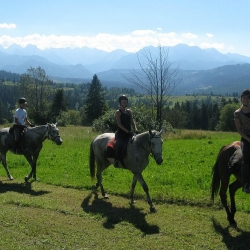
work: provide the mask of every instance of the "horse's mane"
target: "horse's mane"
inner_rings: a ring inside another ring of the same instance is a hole
[[[146,140],[149,141],[150,135],[149,136],[149,131],[145,131],[147,132],[144,132],[140,134],[138,134],[135,138],[135,142],[137,142],[141,144],[145,143]],[[157,131],[153,130],[151,131],[153,135],[155,135]]]

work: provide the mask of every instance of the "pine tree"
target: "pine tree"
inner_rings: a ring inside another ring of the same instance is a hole
[[[101,83],[96,74],[95,74],[90,85],[87,97],[86,103],[86,107],[85,112],[89,122],[92,122],[94,119],[98,119],[100,116],[104,114],[107,109],[107,106],[105,102],[104,91],[104,90]]]
[[[58,89],[56,92],[52,103],[51,110],[52,119],[55,120],[58,115],[59,117],[60,112],[63,111],[67,111],[67,108],[68,104],[65,97],[63,89]]]

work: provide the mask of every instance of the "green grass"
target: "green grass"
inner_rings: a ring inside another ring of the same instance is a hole
[[[173,134],[164,134],[163,152],[164,162],[158,167],[151,157],[150,163],[143,173],[144,178],[149,187],[151,196],[156,207],[158,213],[149,214],[149,207],[145,199],[145,195],[139,183],[135,191],[136,204],[131,208],[129,204],[128,194],[132,178],[132,174],[128,171],[111,166],[103,173],[103,184],[110,197],[108,200],[102,199],[100,191],[92,193],[91,189],[92,183],[89,175],[88,160],[89,145],[96,135],[89,128],[73,127],[59,128],[63,143],[60,147],[46,140],[38,160],[37,173],[38,181],[25,184],[23,180],[30,168],[24,157],[7,153],[7,159],[10,171],[15,180],[8,181],[4,168],[0,168],[0,249],[248,249],[250,242],[250,231],[248,225],[250,206],[248,197],[239,191],[236,195],[237,214],[236,219],[240,229],[227,228],[226,214],[217,196],[214,205],[211,204],[210,197],[211,170],[221,146],[239,139],[238,133],[225,133],[201,131],[177,131]]]

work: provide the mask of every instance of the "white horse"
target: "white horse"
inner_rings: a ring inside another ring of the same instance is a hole
[[[142,175],[142,171],[146,168],[149,162],[148,157],[151,153],[158,165],[159,165],[163,162],[162,155],[162,144],[163,142],[161,138],[162,131],[158,132],[154,130],[153,131],[149,130],[149,131],[137,135],[129,142],[128,142],[126,155],[123,161],[126,169],[130,170],[133,174],[133,178],[130,193],[131,205],[134,201],[134,191],[137,181],[139,181],[143,188],[146,194],[148,203],[150,207],[150,212],[155,212],[156,210],[154,206],[150,197],[148,187]],[[113,164],[114,160],[113,158],[109,158],[105,153],[106,148],[108,143],[115,135],[114,133],[105,133],[96,137],[92,142],[90,146],[90,155],[89,159],[90,173],[93,180],[95,173],[95,161],[97,164],[97,174],[96,172],[97,182],[94,186],[95,190],[100,186],[103,197],[107,198],[108,197],[103,187],[102,182],[102,172],[112,164]],[[123,167],[120,162],[120,167]]]
[[[48,124],[46,125],[38,126],[31,128],[27,128],[21,138],[18,147],[18,154],[25,156],[31,167],[31,172],[25,178],[26,183],[32,176],[36,181],[36,162],[43,145],[42,144],[44,140],[48,138],[54,142],[58,145],[62,145],[62,140],[59,134],[59,130],[56,126],[56,124]],[[10,180],[14,179],[10,173],[6,161],[6,155],[7,151],[13,152],[14,134],[9,133],[10,128],[4,128],[0,130],[0,158]]]

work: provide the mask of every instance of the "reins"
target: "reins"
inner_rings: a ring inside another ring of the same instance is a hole
[[[139,142],[138,145],[140,147],[147,153],[152,157],[155,158],[155,156],[152,151],[151,145],[150,144],[150,149],[149,153],[148,150],[146,150]],[[151,141],[151,139],[156,138],[160,138],[160,136],[156,135],[154,135],[154,136],[150,138],[150,143]]]
[[[60,135],[54,136],[50,133],[49,126],[48,125],[44,125],[46,126],[48,135],[44,135],[33,130],[30,131],[33,132],[39,135],[44,136],[46,137],[44,138],[47,138],[52,141],[54,142],[55,139],[61,136],[58,136]]]

